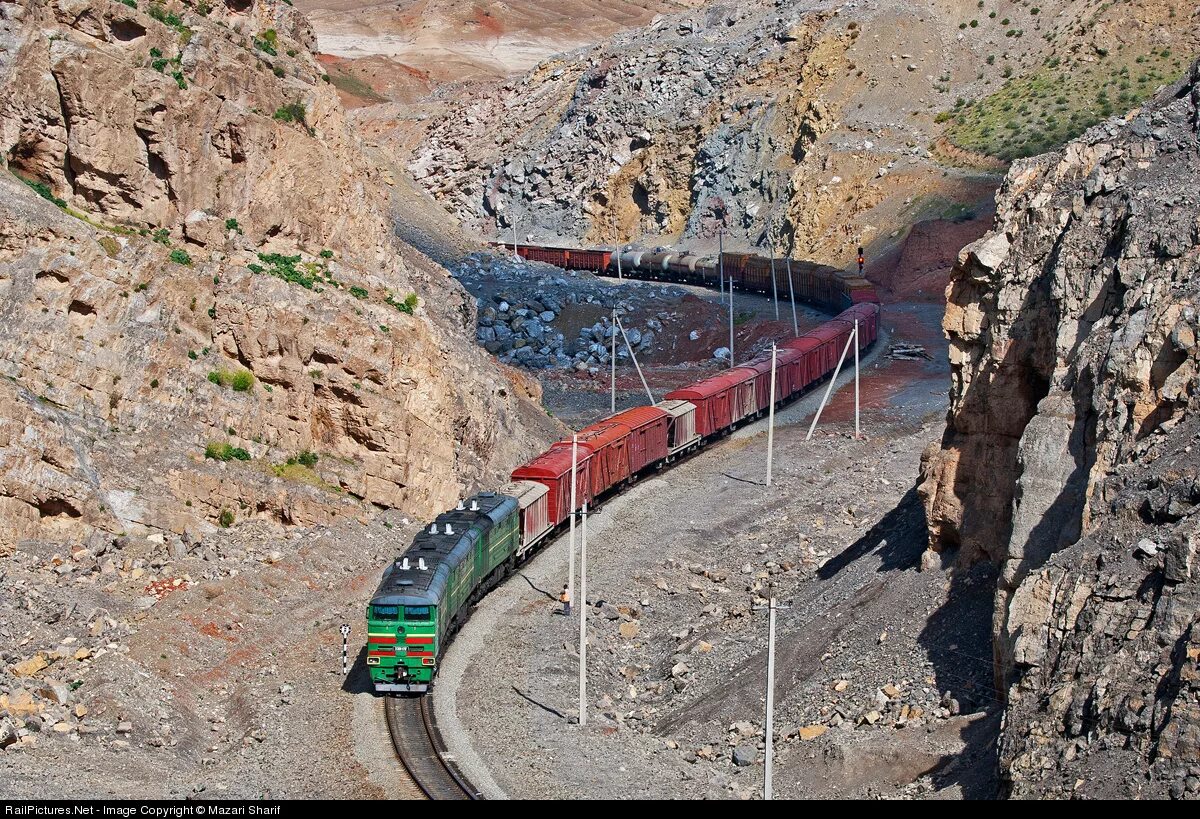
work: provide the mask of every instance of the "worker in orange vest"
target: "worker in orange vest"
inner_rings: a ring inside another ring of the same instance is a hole
[[[563,607],[562,612],[564,616],[570,616],[571,610],[571,603],[570,596],[567,585],[564,585],[559,599]]]

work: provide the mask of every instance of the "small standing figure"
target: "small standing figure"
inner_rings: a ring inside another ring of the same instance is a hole
[[[571,603],[570,596],[567,585],[564,585],[559,599],[562,604],[562,612],[564,616],[570,616],[571,612]]]

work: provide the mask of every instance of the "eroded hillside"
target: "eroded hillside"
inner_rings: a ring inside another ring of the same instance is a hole
[[[264,515],[286,523],[322,520],[353,498],[422,515],[455,499],[466,485],[494,480],[534,444],[541,415],[466,338],[473,329],[473,311],[464,293],[438,268],[391,238],[386,175],[368,161],[310,51],[311,30],[286,4],[221,5],[204,17],[184,5],[135,8],[115,2],[6,4],[6,36],[18,45],[6,79],[2,134],[9,170],[0,195],[4,228],[3,416],[11,431],[4,439],[6,542],[59,532],[115,534],[143,529],[202,534],[229,512],[237,519]],[[309,450],[322,458],[293,481],[275,477],[288,459]],[[239,450],[233,461],[204,458],[209,443]]]
[[[950,284],[945,328],[951,344],[952,402],[944,438],[926,453],[922,488],[934,550],[956,553],[961,564],[989,558],[1002,567],[994,615],[997,685],[1007,692],[1007,717],[1001,752],[1002,771],[1014,796],[1195,796],[1200,745],[1196,727],[1200,709],[1200,588],[1196,550],[1198,361],[1196,300],[1200,269],[1200,72],[1194,65],[1187,79],[1126,121],[1110,119],[1055,153],[1016,163],[998,198],[998,229],[965,250]]]
[[[511,468],[560,430],[530,398],[536,387],[505,373],[474,343],[474,304],[443,269],[392,237],[391,173],[366,155],[312,53],[312,30],[288,4],[269,2],[210,4],[42,0],[0,4],[0,156],[0,491],[0,639],[0,739],[9,783],[27,795],[109,794],[178,796],[212,787],[250,796],[273,793],[285,772],[289,793],[369,793],[369,782],[297,766],[318,742],[320,695],[295,701],[287,692],[329,684],[321,648],[377,577],[377,568],[412,538],[409,522],[451,505],[469,486],[496,486]],[[72,774],[80,765],[96,773],[87,782]]]
[[[591,242],[656,241],[709,245],[723,221],[734,244],[782,250],[842,264],[861,240],[882,256],[918,221],[983,215],[1007,159],[1054,138],[1067,138],[1121,106],[1127,108],[1179,74],[1197,42],[1190,10],[1159,2],[1107,5],[1065,0],[1040,4],[959,2],[841,4],[791,1],[715,4],[665,17],[586,52],[546,61],[496,94],[491,88],[432,122],[427,139],[417,146],[409,168],[455,214],[484,233],[517,233],[544,241],[564,237]],[[1067,113],[1055,113],[1055,95],[1043,103],[1045,78],[1065,72],[1083,73],[1107,93],[1093,104],[1073,93]],[[1004,131],[993,157],[991,142],[976,139],[981,129]],[[1054,117],[1054,128],[1037,117]]]

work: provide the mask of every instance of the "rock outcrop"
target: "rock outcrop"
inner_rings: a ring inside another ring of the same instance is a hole
[[[1012,795],[1195,796],[1200,789],[1200,568],[1196,554],[1200,418],[1196,415],[1200,374],[1196,303],[1200,288],[1200,70],[1193,66],[1187,78],[1144,109],[1097,126],[1058,152],[1015,164],[1000,193],[997,229],[965,249],[952,276],[944,327],[951,342],[951,407],[944,437],[926,453],[920,490],[928,513],[932,549],[956,552],[961,563],[992,559],[1002,567],[994,614],[996,674],[1009,702],[1000,758]]]
[[[88,0],[37,0],[0,6],[0,35],[8,52],[0,78],[0,150],[9,169],[0,175],[0,512],[0,552],[25,539],[80,542],[90,536],[161,532],[196,536],[247,517],[300,525],[394,507],[419,517],[451,504],[470,485],[491,486],[559,429],[531,400],[525,380],[508,378],[474,343],[475,304],[446,272],[392,236],[388,176],[366,154],[311,53],[312,31],[289,5],[268,0],[188,5]]]

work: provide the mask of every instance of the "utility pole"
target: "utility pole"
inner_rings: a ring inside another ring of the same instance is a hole
[[[791,310],[793,322],[794,336],[799,337],[796,304],[796,298],[790,263],[790,254],[785,261],[788,280],[788,287],[790,296]]]
[[[617,258],[617,267],[618,277],[619,281],[623,281],[621,257],[623,250],[621,247],[618,247],[616,254]]]
[[[854,373],[855,395],[855,439],[857,440],[861,438],[860,425],[860,354],[859,321],[855,318],[854,327]]]
[[[571,490],[571,501],[569,535],[569,573],[567,591],[567,597],[568,603],[573,602],[574,594],[575,556],[575,515],[577,507],[577,475],[578,435],[573,433],[572,444]]]
[[[650,389],[638,362],[635,354],[626,334],[622,323],[617,319],[614,310],[614,318],[617,328],[620,332],[625,342],[626,346],[643,386],[647,393],[651,406],[655,403],[654,397]]]
[[[775,647],[775,623],[776,599],[772,596],[769,602],[768,665],[766,687],[765,740],[765,765],[764,800],[771,800],[773,796],[772,778],[773,768],[773,722]]]
[[[586,599],[587,591],[586,579],[587,561],[587,529],[588,505],[585,499],[582,510],[581,532],[580,576],[579,621],[579,726],[586,726],[586,699],[587,603]]]
[[[767,607],[768,611],[768,654],[766,688],[765,729],[765,772],[763,798],[767,800],[773,799],[773,740],[775,646],[775,615],[777,610],[787,610],[791,605],[779,605],[772,591]],[[755,606],[753,610],[761,610],[763,606]]]
[[[850,345],[856,343],[853,333],[848,339],[839,360],[817,412],[811,424],[806,439],[810,441],[816,426],[834,388],[842,366],[850,349]]]
[[[777,345],[773,343],[772,348],[769,407],[768,444],[766,479],[766,484],[769,488],[772,483],[773,439],[773,428],[775,412],[776,394],[776,375]]]
[[[612,310],[612,325],[611,329],[612,335],[610,359],[611,369],[610,414],[615,414],[616,402],[616,339],[617,335],[616,318],[616,309]]]

